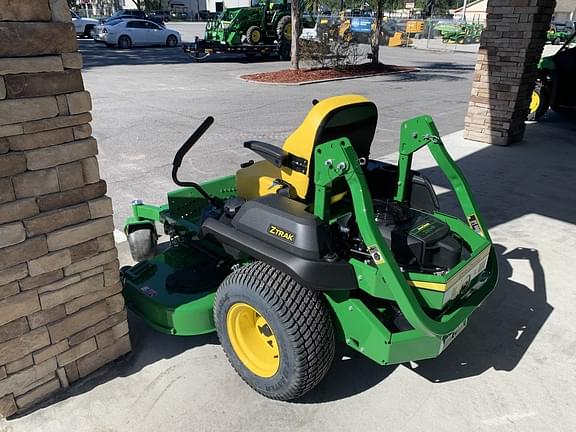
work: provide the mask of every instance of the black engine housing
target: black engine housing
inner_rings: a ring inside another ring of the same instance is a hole
[[[392,251],[399,265],[406,269],[422,272],[447,271],[459,263],[462,257],[463,249],[462,241],[453,235],[448,225],[428,213],[413,209],[392,200],[381,200],[375,199],[374,207],[376,222],[382,235]]]

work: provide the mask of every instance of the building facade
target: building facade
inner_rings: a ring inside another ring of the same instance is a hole
[[[206,0],[207,4],[207,9],[212,12],[222,12],[226,8],[247,7],[251,5],[251,1],[249,0]]]
[[[95,17],[108,16],[121,9],[137,9],[137,3],[133,0],[77,0],[75,9],[80,15],[90,17],[97,16]]]
[[[207,4],[207,0],[170,0],[168,3],[168,7],[171,11],[183,14],[186,14],[187,18],[193,20],[198,18],[199,11],[208,10]]]

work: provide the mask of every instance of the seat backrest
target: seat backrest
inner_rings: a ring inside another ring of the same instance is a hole
[[[285,167],[281,168],[281,179],[292,186],[298,197],[304,200],[309,199],[313,189],[314,166],[313,155],[314,146],[336,139],[344,137],[349,139],[359,158],[368,159],[376,128],[378,115],[376,106],[362,95],[344,95],[325,99],[317,103],[310,111],[302,123],[286,140],[283,146],[284,150],[298,157],[308,161],[306,172],[302,173]]]

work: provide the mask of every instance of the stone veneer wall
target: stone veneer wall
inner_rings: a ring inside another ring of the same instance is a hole
[[[119,266],[113,235],[112,205],[106,194],[106,185],[99,175],[96,140],[91,135],[91,97],[84,89],[80,70],[82,63],[66,0],[0,0],[0,416],[8,416],[46,397],[131,350],[125,309],[119,278]]]
[[[468,112],[465,121],[465,138],[500,145],[506,145],[522,139],[532,91],[537,74],[537,65],[540,58],[555,5],[555,0],[488,0],[486,28],[482,35]]]

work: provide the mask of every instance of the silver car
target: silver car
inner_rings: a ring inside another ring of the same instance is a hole
[[[168,29],[149,20],[135,19],[112,19],[96,27],[94,34],[94,41],[104,43],[110,46],[117,46],[123,49],[127,49],[133,46],[144,46],[161,45],[171,47],[177,47],[181,42],[181,37],[178,31]]]

